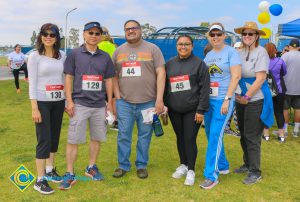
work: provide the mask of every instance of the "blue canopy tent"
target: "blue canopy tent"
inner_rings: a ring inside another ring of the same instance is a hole
[[[300,38],[300,18],[295,20],[294,20],[290,22],[282,24],[279,24],[278,29],[278,35],[281,36],[288,36],[293,37]]]

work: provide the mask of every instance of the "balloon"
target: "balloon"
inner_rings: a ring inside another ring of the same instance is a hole
[[[270,3],[267,1],[263,1],[259,4],[258,9],[262,12],[269,12]]]
[[[270,21],[270,17],[269,13],[265,12],[263,12],[259,14],[258,17],[258,22],[262,24],[266,24]]]
[[[266,35],[265,36],[261,36],[261,38],[267,39],[270,38],[270,37],[272,33],[272,31],[268,28],[265,27],[260,30],[264,31]]]
[[[279,16],[282,12],[283,9],[281,5],[279,4],[274,4],[270,6],[269,9],[270,13],[275,16]]]

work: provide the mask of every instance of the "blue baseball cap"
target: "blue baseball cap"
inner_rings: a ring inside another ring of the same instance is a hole
[[[102,34],[103,31],[99,22],[90,22],[84,25],[84,30],[82,31],[90,30],[88,29],[94,28],[94,27],[99,29]]]

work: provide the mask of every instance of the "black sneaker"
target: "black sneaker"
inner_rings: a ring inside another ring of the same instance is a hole
[[[42,179],[44,180],[36,181],[34,185],[34,189],[42,194],[50,194],[54,193],[54,191],[49,185],[47,181],[48,180]]]
[[[118,121],[115,121],[112,126],[112,127],[109,128],[112,130],[118,131]]]
[[[51,172],[45,174],[45,179],[48,181],[55,182],[53,183],[58,183],[62,182],[62,177],[57,173],[56,168],[53,168]]]
[[[254,184],[261,180],[262,179],[261,175],[253,173],[249,173],[247,177],[243,180],[243,183],[249,185]]]
[[[245,164],[243,165],[239,168],[234,170],[235,173],[245,173],[249,172],[249,169],[248,168]]]
[[[269,141],[270,140],[270,136],[268,135],[262,135],[262,139],[266,141]]]
[[[285,143],[285,137],[282,137],[278,136],[278,139],[279,143]]]

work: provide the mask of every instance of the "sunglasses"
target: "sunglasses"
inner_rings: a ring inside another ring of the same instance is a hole
[[[244,32],[243,31],[242,36],[248,36],[246,35],[251,36],[253,36],[257,34],[258,33],[250,33],[252,32],[248,33]]]
[[[191,45],[191,43],[178,43],[177,46],[180,47],[186,47]]]
[[[216,37],[214,36],[220,37],[224,34],[221,32],[217,33],[209,33],[210,38],[211,37]]]
[[[94,32],[90,31],[87,33],[91,36],[95,35],[96,36],[100,36],[102,34],[99,32]]]
[[[284,49],[285,52],[289,52],[289,50],[288,49]]]
[[[140,27],[138,26],[134,26],[136,27],[132,27],[124,28],[124,31],[127,32],[131,30],[132,31],[136,31],[140,29]]]
[[[56,36],[56,34],[52,33],[43,32],[40,34],[44,37],[48,37],[48,36],[52,38],[55,38]]]

